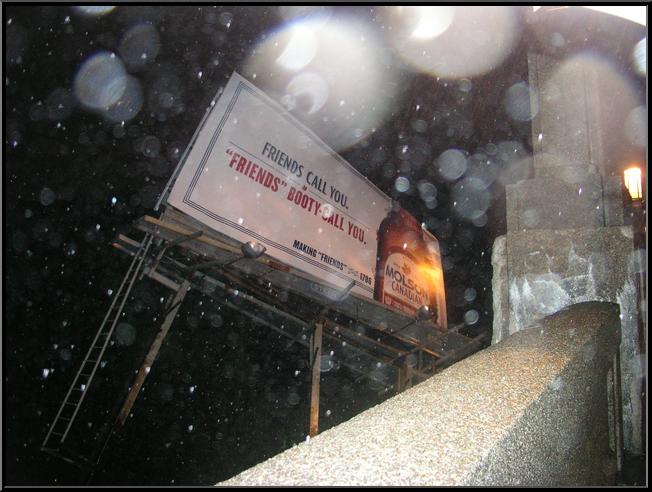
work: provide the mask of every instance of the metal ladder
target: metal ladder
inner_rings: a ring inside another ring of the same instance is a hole
[[[59,456],[59,451],[73,424],[98,367],[133,286],[142,269],[143,262],[153,241],[153,236],[148,233],[143,239],[117,292],[70,387],[57,413],[41,446],[41,450]],[[68,461],[64,456],[60,456]]]

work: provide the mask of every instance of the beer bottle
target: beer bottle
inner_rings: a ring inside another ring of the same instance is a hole
[[[435,298],[434,285],[427,274],[425,269],[429,268],[430,255],[424,238],[422,229],[417,220],[397,203],[393,203],[391,211],[385,219],[381,222],[378,233],[378,243],[374,295],[375,300],[407,314],[413,316],[419,308],[423,306],[434,307]]]

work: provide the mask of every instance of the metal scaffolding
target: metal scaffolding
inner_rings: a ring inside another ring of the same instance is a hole
[[[483,337],[471,339],[451,330],[442,330],[426,318],[410,318],[376,302],[351,294],[352,284],[340,289],[326,285],[270,258],[246,245],[239,245],[168,206],[160,218],[145,216],[134,222],[135,228],[146,233],[140,242],[119,234],[112,245],[134,258],[115,297],[43,443],[42,450],[91,471],[98,464],[111,436],[127,419],[187,292],[192,289],[210,297],[220,305],[237,311],[253,321],[286,337],[288,346],[297,343],[310,350],[311,386],[309,435],[318,434],[320,366],[322,349],[329,344],[346,342],[347,350],[342,353],[340,363],[359,379],[378,379],[378,371],[368,369],[379,364],[392,370],[394,383],[378,380],[388,390],[400,392],[478,349]],[[64,445],[92,379],[92,374],[80,383],[91,360],[97,367],[135,282],[145,275],[171,290],[164,308],[162,324],[149,349],[119,411],[112,416],[100,447],[88,457],[78,455]],[[289,292],[294,302],[281,302],[277,294],[282,291]],[[83,384],[81,398],[71,399],[78,384]],[[364,333],[350,326],[364,327]],[[75,413],[65,413],[69,406]]]

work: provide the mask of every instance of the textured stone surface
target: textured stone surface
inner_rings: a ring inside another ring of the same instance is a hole
[[[601,176],[590,174],[578,183],[571,183],[555,178],[539,178],[523,181],[517,184],[506,186],[506,199],[512,211],[507,218],[507,227],[509,231],[536,229],[573,229],[583,227],[601,227],[605,225],[604,210],[605,208]]]
[[[492,344],[494,344],[508,336],[509,318],[508,289],[509,281],[507,265],[506,244],[507,237],[504,235],[496,238],[493,245],[492,252],[492,267],[493,271],[492,278],[493,308],[493,321]]]
[[[567,172],[562,168],[587,167],[596,174],[608,175],[610,170],[622,157],[623,150],[629,144],[624,141],[623,129],[628,113],[640,104],[622,77],[607,64],[586,52],[558,59],[537,53],[530,53],[528,57],[529,76],[532,98],[531,106],[539,108],[532,122],[532,136],[535,176],[550,176],[551,167],[557,166],[561,173]]]
[[[615,458],[609,447],[607,408],[607,372],[618,344],[618,308],[615,304],[587,303],[570,307],[456,364],[439,374],[307,442],[296,446],[218,485],[230,486],[259,485],[294,486],[343,485],[517,485],[607,484],[613,479]]]
[[[587,98],[586,84],[593,81],[586,64],[578,63],[562,63],[558,60],[540,54],[532,53],[528,56],[529,80],[538,108],[532,126],[535,174],[543,167],[550,167],[550,161],[541,158],[548,154],[563,156],[559,164],[565,166],[585,166],[593,163],[592,159],[600,148],[599,132],[591,131],[590,121],[587,117],[588,112],[593,106]]]
[[[618,176],[608,176],[603,179],[603,192],[604,196],[603,200],[604,210],[604,225],[607,227],[624,225],[630,223],[626,219],[626,214],[631,213],[631,200],[626,208],[627,199],[625,201],[626,193],[622,179]]]
[[[533,120],[533,139],[535,176],[541,169],[541,157],[546,153],[562,157],[566,166],[595,166],[600,174],[608,176],[615,167],[622,163],[623,156],[634,150],[627,128],[627,118],[633,109],[645,103],[644,95],[633,89],[623,72],[605,59],[584,50],[580,52],[563,54],[559,57],[551,57],[538,53],[529,55],[530,84],[532,88],[533,105],[539,108]]]
[[[611,228],[589,228],[570,230],[534,230],[523,232],[511,232],[507,234],[506,251],[509,274],[509,288],[510,334],[530,324],[533,320],[553,313],[570,304],[591,300],[616,302],[618,296],[625,288],[632,273],[628,274],[628,259],[633,251],[633,241],[630,227],[615,227]]]
[[[619,226],[625,224],[624,192],[622,182],[619,176],[603,177],[586,171],[582,177],[579,170],[586,170],[586,167],[560,167],[550,171],[555,176],[539,177],[506,187],[507,225],[509,231],[518,231],[534,229],[574,229],[584,227],[602,227]]]
[[[554,178],[569,184],[577,184],[597,174],[597,170],[595,166],[591,165],[563,165],[563,159],[559,156],[554,156],[550,154],[538,155],[539,167],[536,169],[535,178]]]
[[[636,286],[637,270],[632,268],[633,230],[627,225],[624,189],[620,176],[609,176],[610,171],[623,157],[622,137],[623,119],[638,103],[619,78],[607,65],[584,53],[559,59],[532,52],[528,56],[529,81],[531,88],[531,106],[537,108],[532,124],[534,178],[506,187],[507,235],[496,240],[492,260],[494,268],[494,309],[493,344],[522,329],[534,321],[574,303],[592,300],[618,302],[622,314],[621,367],[624,439],[625,449],[634,455],[642,452],[642,363],[638,317],[640,308]]]
[[[620,176],[610,176],[608,170],[622,158],[622,129],[625,115],[638,104],[608,67],[588,56],[574,56],[560,60],[532,51],[528,56],[528,64],[532,104],[538,110],[532,121],[533,160],[535,172],[535,179],[517,185],[511,192],[514,197],[508,207],[517,208],[510,223],[508,213],[508,231],[537,228],[573,228],[623,225],[623,188]],[[532,215],[534,209],[536,214],[542,215],[540,224],[532,225],[523,220],[523,213]]]
[[[642,369],[639,344],[638,305],[635,285],[637,272],[637,253],[633,248],[633,239],[631,226],[567,230],[536,230],[508,232],[499,250],[504,252],[504,258],[493,257],[494,266],[508,272],[508,289],[494,290],[494,309],[509,313],[506,325],[496,325],[500,321],[495,318],[492,344],[498,342],[505,336],[515,333],[537,320],[571,304],[587,301],[601,301],[614,302],[620,304],[622,338],[621,343],[622,381],[625,448],[636,455],[641,452],[641,421],[642,417],[641,394]]]

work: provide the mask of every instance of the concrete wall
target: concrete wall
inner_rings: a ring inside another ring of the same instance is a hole
[[[618,305],[609,303],[588,302],[571,306],[458,363],[435,376],[305,443],[300,444],[218,485],[478,485],[550,485],[607,484],[613,482],[616,469],[616,445],[618,432],[613,413],[608,410],[609,402],[613,402],[613,384],[608,384],[620,337]]]

